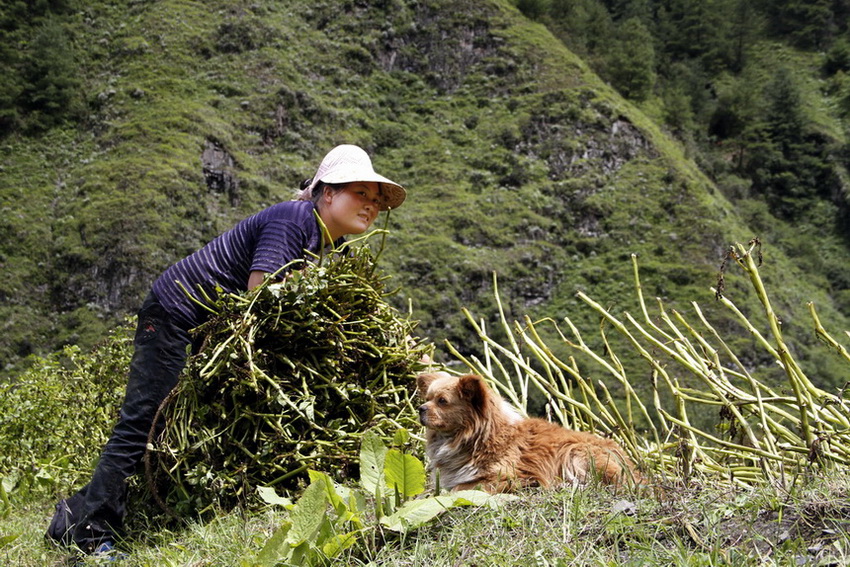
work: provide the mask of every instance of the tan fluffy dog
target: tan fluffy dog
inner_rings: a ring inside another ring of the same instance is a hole
[[[639,482],[639,476],[630,460],[616,442],[589,433],[570,430],[541,419],[523,417],[497,394],[491,390],[480,376],[470,374],[458,377],[444,372],[419,374],[417,382],[419,394],[426,402],[419,407],[420,422],[426,427],[426,451],[441,487],[458,490],[477,487],[492,492],[501,492],[524,486],[540,485],[546,487],[562,483],[583,483],[594,477],[611,484]]]

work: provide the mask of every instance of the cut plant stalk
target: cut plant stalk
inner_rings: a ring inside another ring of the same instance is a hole
[[[758,370],[747,369],[696,303],[692,303],[700,329],[678,310],[667,311],[658,299],[658,325],[646,305],[636,256],[632,256],[635,288],[642,316],[640,320],[626,312],[619,316],[605,309],[583,291],[576,296],[600,318],[599,334],[604,355],[591,348],[569,316],[562,319],[573,335],[567,339],[554,319],[532,320],[526,316],[510,325],[498,297],[499,323],[507,338],[504,346],[488,336],[485,325],[464,311],[483,344],[485,361],[461,358],[450,344],[448,348],[473,370],[486,376],[515,403],[527,402],[531,385],[545,396],[553,417],[570,427],[613,432],[633,458],[651,465],[662,479],[682,474],[687,479],[711,478],[736,484],[781,483],[789,473],[801,473],[813,464],[846,466],[850,457],[850,402],[844,398],[844,392],[830,393],[814,385],[792,356],[753,257],[761,256],[760,243],[755,239],[746,247],[732,248],[720,271],[737,264],[744,272],[762,307],[770,333],[765,337],[739,308],[715,289],[711,289],[720,304],[729,310],[757,342],[784,370],[788,395],[781,394],[782,386],[771,386],[759,380]],[[652,406],[647,407],[632,385],[632,380],[605,329],[612,327],[651,368]],[[616,404],[605,381],[589,379],[589,370],[579,366],[575,357],[560,360],[537,331],[538,324],[552,325],[561,345],[578,352],[589,366],[609,376],[623,391]],[[808,304],[818,338],[848,363],[850,355],[822,326],[813,305]],[[713,407],[722,409],[719,431],[701,429],[690,417]],[[635,431],[634,410],[647,422],[645,431]]]

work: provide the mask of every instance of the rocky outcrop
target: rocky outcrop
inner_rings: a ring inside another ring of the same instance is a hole
[[[235,159],[220,145],[214,141],[206,140],[201,157],[203,174],[207,186],[212,192],[226,194],[232,206],[236,206],[240,203],[239,186],[239,181],[235,171],[237,165]]]

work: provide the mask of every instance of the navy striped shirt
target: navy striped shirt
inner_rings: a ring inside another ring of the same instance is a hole
[[[273,274],[293,260],[305,258],[305,251],[318,253],[321,241],[321,232],[315,216],[313,203],[309,201],[286,201],[274,205],[238,223],[235,227],[217,237],[199,250],[168,268],[154,283],[153,292],[178,325],[185,329],[192,329],[205,321],[208,312],[187,297],[185,289],[202,302],[204,297],[197,292],[200,286],[211,298],[216,296],[216,286],[229,293],[246,291],[250,272],[257,270]]]

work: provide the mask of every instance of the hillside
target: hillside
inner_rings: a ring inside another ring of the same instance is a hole
[[[0,316],[5,321],[0,356],[9,374],[31,353],[49,352],[64,344],[90,345],[136,307],[161,270],[259,208],[289,197],[330,147],[341,142],[357,143],[373,154],[376,168],[405,184],[410,194],[405,206],[391,214],[383,265],[400,289],[396,304],[411,307],[423,335],[438,343],[447,338],[467,352],[478,348],[460,310],[464,306],[485,319],[494,314],[493,271],[510,314],[575,318],[595,327],[594,317],[580,313],[573,293],[581,289],[614,310],[634,308],[629,254],[639,254],[647,293],[685,310],[692,299],[710,305],[719,266],[729,245],[761,235],[766,244],[767,279],[777,283],[775,297],[789,333],[797,337],[803,358],[814,339],[807,326],[805,302],[814,300],[830,328],[850,329],[850,321],[835,309],[825,274],[803,252],[790,257],[774,243],[806,229],[772,218],[765,204],[734,205],[647,113],[619,95],[542,25],[531,22],[506,0],[339,2],[329,0],[249,3],[142,0],[122,4],[66,1],[34,23],[34,31],[52,30],[68,43],[45,42],[73,70],[63,118],[36,131],[16,131],[0,141],[0,189],[4,212],[0,225]],[[814,361],[824,384],[843,383],[828,357]],[[833,256],[846,258],[846,250],[829,240]],[[806,250],[818,255],[819,241],[808,241]],[[729,294],[739,288],[730,276]]]

